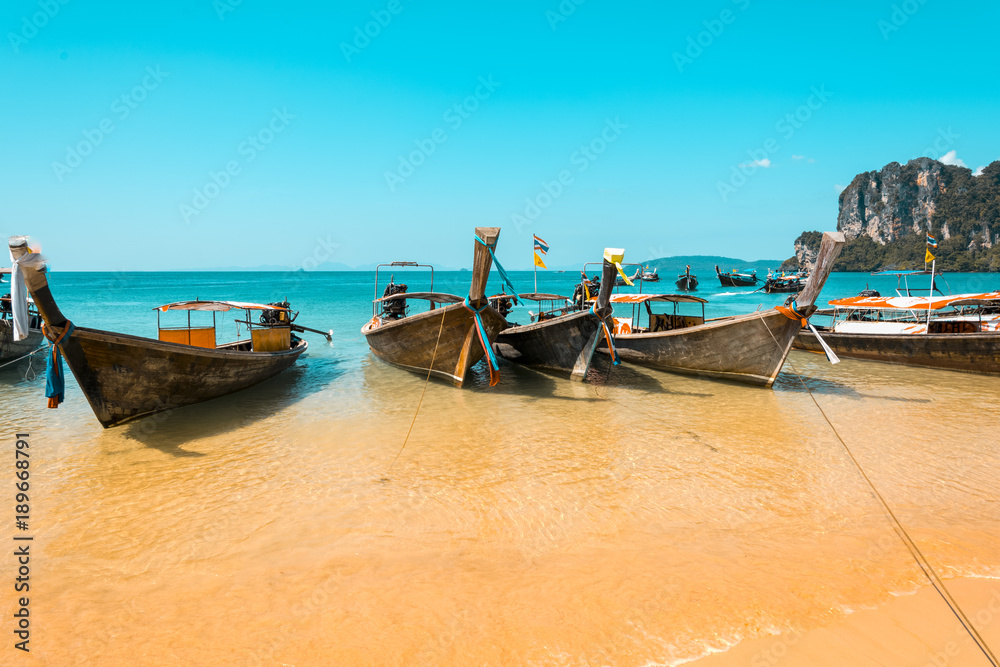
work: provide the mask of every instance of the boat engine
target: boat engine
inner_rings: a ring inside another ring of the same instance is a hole
[[[399,319],[405,316],[406,312],[406,299],[391,299],[382,301],[382,316],[387,319]],[[383,294],[383,298],[386,297],[406,293],[408,288],[406,284],[397,284],[391,281],[386,287]]]
[[[509,313],[512,311],[515,299],[511,296],[505,294],[501,294],[489,298],[490,305],[503,317],[506,319]]]
[[[262,310],[259,320],[261,324],[271,326],[285,325],[290,324],[294,317],[290,317],[290,303],[286,301],[281,302],[274,302],[266,305],[274,306],[288,310],[268,309]]]

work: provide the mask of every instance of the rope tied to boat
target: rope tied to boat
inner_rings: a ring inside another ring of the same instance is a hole
[[[596,304],[595,302],[590,309],[590,313],[600,321],[608,347],[613,366],[616,366],[620,364],[620,360],[614,343],[614,339],[613,335],[609,329],[606,318],[600,316],[597,311]]]
[[[900,539],[921,571],[977,646],[993,667],[1000,667],[1000,663],[978,630],[954,597],[929,560],[925,556],[869,476],[817,399],[813,391],[789,360],[788,365],[820,414],[829,427],[888,518],[894,531]],[[761,315],[761,320],[779,350],[781,345]]]
[[[48,399],[48,408],[56,409],[64,399],[65,389],[65,383],[62,365],[62,354],[61,345],[63,340],[72,334],[75,328],[71,321],[67,320],[61,333],[56,336],[43,322],[41,331],[50,342],[50,353],[46,373],[46,384],[45,395]]]
[[[799,320],[803,328],[808,327],[808,316],[805,315],[798,310],[797,302],[794,300],[787,306],[776,306],[775,309],[780,313],[793,320]]]
[[[486,247],[492,259],[493,263],[496,267],[504,284],[510,289],[512,293],[516,295],[517,291],[510,279],[507,273],[496,257],[494,251],[495,243],[492,245],[487,243],[478,236],[474,236],[475,240]]]
[[[473,307],[467,296],[462,305],[473,313],[477,333],[487,358],[490,375],[490,387],[495,386],[500,380],[499,365],[493,352],[491,343],[480,314],[484,310],[489,307],[488,301],[477,309]]]

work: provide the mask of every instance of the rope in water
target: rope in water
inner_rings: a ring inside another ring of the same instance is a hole
[[[403,443],[401,447],[387,469],[386,474],[391,471],[394,464],[401,454],[407,443],[419,412],[432,372],[441,335],[443,330],[443,326],[447,312],[447,309],[442,309],[442,317],[440,326],[428,371],[422,391],[415,411]]]
[[[814,394],[790,361],[785,360],[842,446],[850,459],[888,516],[896,533],[904,544],[928,580],[945,602],[969,635],[994,667],[1000,667],[997,658],[950,592],[936,571],[910,536],[889,505],[867,474],[816,398]],[[762,315],[761,320],[779,349],[780,345]]]

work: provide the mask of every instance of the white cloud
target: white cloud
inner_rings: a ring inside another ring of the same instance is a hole
[[[957,150],[952,150],[937,159],[942,163],[948,165],[953,165],[962,167],[966,167],[966,164],[961,159],[957,157]]]
[[[739,167],[743,168],[748,167],[756,167],[767,168],[771,166],[771,161],[768,157],[760,160],[754,160],[753,162],[740,164]]]
[[[984,173],[985,166],[980,166],[973,172],[973,176],[980,176]]]
[[[805,156],[803,155],[796,155],[794,154],[790,157],[794,160],[800,160],[804,159]]]

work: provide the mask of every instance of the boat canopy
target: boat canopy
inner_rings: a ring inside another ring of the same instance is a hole
[[[153,309],[165,312],[172,310],[187,311],[204,311],[225,312],[233,309],[250,310],[289,310],[280,306],[259,304],[248,302],[224,301],[206,301],[197,300],[172,303],[159,306]]]
[[[969,301],[995,301],[1000,299],[1000,292],[995,291],[990,293],[949,295],[938,297],[915,297],[911,296],[877,297],[853,297],[829,301],[830,305],[840,308],[861,309],[892,309],[915,310],[937,310],[956,305],[972,305]]]
[[[464,298],[459,296],[445,293],[431,292],[415,292],[409,293],[405,292],[401,292],[376,299],[375,302],[389,301],[394,300],[419,299],[441,304],[451,304],[464,302]]]
[[[547,293],[526,293],[517,295],[521,299],[535,301],[552,301],[571,300],[571,297]],[[510,296],[508,295],[496,295],[499,296]]]
[[[700,303],[708,303],[707,300],[696,296],[675,294],[616,294],[611,297],[611,303],[626,304],[634,304],[650,302]]]

